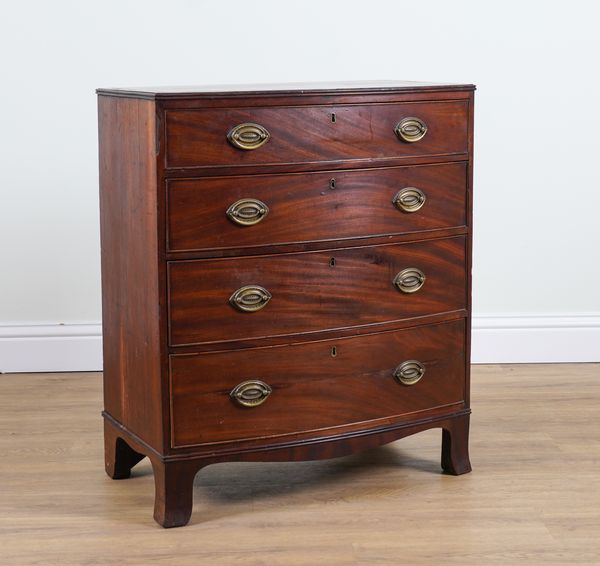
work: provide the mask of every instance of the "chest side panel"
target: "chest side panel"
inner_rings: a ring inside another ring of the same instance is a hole
[[[160,310],[158,242],[158,209],[155,132],[155,106],[153,101],[99,96],[99,152],[102,284],[104,378],[104,405],[106,413],[157,450],[162,450],[161,346],[159,323]]]

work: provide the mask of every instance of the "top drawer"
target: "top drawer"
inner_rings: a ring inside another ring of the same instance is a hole
[[[169,168],[289,164],[414,157],[461,154],[468,152],[467,117],[469,104],[465,101],[404,103],[328,106],[268,107],[183,110],[166,110],[166,161]],[[251,124],[248,128],[235,130],[236,126]]]

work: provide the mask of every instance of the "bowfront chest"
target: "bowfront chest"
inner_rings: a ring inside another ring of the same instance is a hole
[[[473,124],[473,86],[399,82],[223,88],[99,90],[99,114],[106,472],[113,478],[125,478],[143,457],[151,458],[156,488],[154,518],[165,527],[185,525],[191,516],[194,476],[205,465],[226,461],[297,460],[337,457],[389,442],[434,427],[442,428],[441,468],[450,474],[468,473],[471,231]]]

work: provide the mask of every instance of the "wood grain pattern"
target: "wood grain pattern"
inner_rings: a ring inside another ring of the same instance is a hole
[[[467,164],[463,162],[425,166],[298,174],[268,175],[171,180],[167,184],[168,204],[168,250],[173,251],[190,251],[253,247],[257,246],[360,238],[466,226],[466,185]],[[254,226],[239,226],[227,218],[225,212],[230,205],[243,198],[255,198],[265,203],[269,209],[268,215]],[[424,192],[427,200],[419,211],[410,213],[399,211],[391,201],[399,190],[407,187],[416,187]]]
[[[366,421],[386,419],[388,423],[400,420],[424,418],[417,413],[443,406],[456,405],[447,408],[447,412],[455,412],[464,398],[464,321],[447,323],[366,336],[277,347],[187,356],[171,356],[172,426],[173,446],[177,446],[271,436],[314,430],[324,435],[326,428],[336,427],[338,435],[344,431],[344,425],[361,422],[363,429],[370,428]],[[241,382],[258,379],[266,383],[274,390],[264,403],[257,407],[241,407],[229,398],[230,391]],[[410,386],[400,384],[393,376],[395,368],[405,360],[419,360],[426,369],[420,381]]]
[[[248,165],[294,163],[397,157],[405,158],[428,155],[448,155],[467,154],[467,102],[450,102],[358,105],[304,106],[281,108],[232,108],[224,109],[166,110],[166,167],[214,167],[226,165],[237,167]],[[270,132],[272,138],[259,149],[247,151],[235,148],[227,140],[227,133],[236,125],[247,122],[260,124]],[[400,142],[393,130],[401,119],[416,115],[427,123],[429,130],[421,141],[414,143]]]
[[[274,335],[280,336],[385,322],[466,308],[465,238],[461,237],[406,244],[350,248],[335,251],[277,255],[247,258],[169,262],[170,320],[170,345],[176,345],[246,339]],[[233,292],[246,285],[258,285],[267,289],[274,297],[261,311],[250,313],[237,311],[228,302]],[[417,267],[425,273],[427,279],[421,290],[411,294],[402,293],[392,284],[396,274],[408,267]],[[335,258],[335,267],[329,264]]]
[[[105,410],[158,450],[163,447],[163,429],[161,420],[156,417],[162,412],[161,337],[159,328],[160,298],[158,285],[159,269],[157,225],[157,181],[155,151],[155,116],[153,103],[142,100],[99,97],[100,201],[102,264],[102,293]]]

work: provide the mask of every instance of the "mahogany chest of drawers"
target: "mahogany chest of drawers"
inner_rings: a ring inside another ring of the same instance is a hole
[[[131,468],[146,455],[152,461],[156,490],[154,518],[165,527],[185,525],[191,516],[194,476],[205,465],[226,461],[297,460],[336,457],[389,442],[432,427],[442,428],[442,469],[451,474],[468,473],[471,228],[473,119],[473,86],[399,82],[359,84],[307,85],[297,87],[99,90],[100,163],[106,473],[113,478],[128,478]]]

